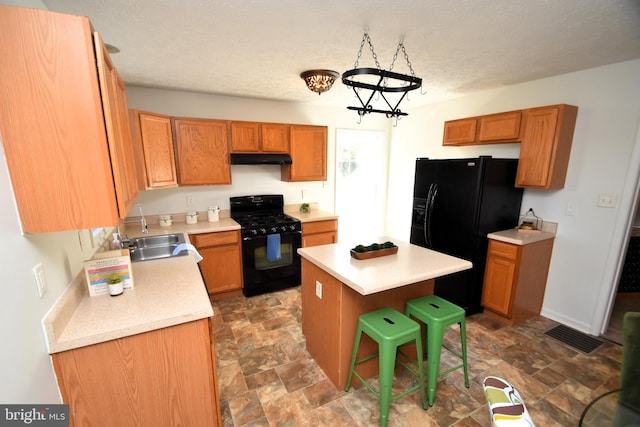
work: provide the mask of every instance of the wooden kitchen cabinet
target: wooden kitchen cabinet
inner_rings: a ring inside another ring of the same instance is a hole
[[[281,166],[281,180],[292,182],[299,181],[325,181],[327,178],[327,126],[300,125],[290,125],[290,153],[293,164]]]
[[[137,110],[130,110],[130,122],[139,184],[141,190],[145,190],[174,187],[178,186],[171,122],[171,118],[165,115]]]
[[[449,121],[446,121],[444,126],[443,145],[449,146],[474,145],[517,142],[520,140],[521,120],[522,114],[519,110]]]
[[[89,18],[28,8],[0,5],[0,94],[0,133],[22,228],[27,233],[39,233],[116,226],[134,204],[138,190],[129,126],[124,85],[108,56],[98,35],[94,35]]]
[[[289,153],[289,125],[285,124],[236,121],[230,122],[231,138],[231,153]]]
[[[179,185],[208,185],[231,184],[231,177],[229,159],[228,122],[223,120],[178,118],[172,118],[172,122],[177,162],[178,181]]]
[[[444,125],[443,144],[444,146],[451,145],[455,146],[460,145],[471,144],[476,141],[477,118],[469,118],[467,119],[463,119],[446,121]]]
[[[302,247],[306,247],[337,243],[338,239],[337,232],[337,220],[333,219],[334,220],[328,220],[308,222],[302,222]]]
[[[190,235],[190,240],[204,259],[199,262],[199,267],[205,282],[208,292],[213,299],[220,299],[232,296],[240,295],[243,287],[241,238],[238,230]]]
[[[502,322],[511,325],[519,323],[539,314],[542,306],[554,239],[552,238],[523,245],[517,245],[491,239],[489,241],[482,296],[482,304],[485,314]]]
[[[524,120],[521,141],[521,148],[516,183],[517,187],[549,189],[559,189],[564,187],[577,115],[578,107],[562,104],[524,110]]]
[[[194,321],[101,343],[53,354],[52,359],[64,403],[69,404],[71,426],[89,425],[100,426],[149,425],[170,427],[175,425],[196,426],[221,426],[221,419],[214,344],[211,340],[209,318]]]

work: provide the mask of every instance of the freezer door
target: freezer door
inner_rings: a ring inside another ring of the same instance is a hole
[[[469,259],[473,256],[477,226],[481,188],[481,167],[479,159],[456,159],[438,161],[437,192],[431,202],[431,215],[428,226],[431,237],[432,249],[462,258]]]

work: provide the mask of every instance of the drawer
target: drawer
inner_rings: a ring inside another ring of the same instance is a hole
[[[514,260],[517,258],[518,251],[519,247],[516,245],[499,241],[494,240],[490,240],[488,249],[489,253],[506,258]]]
[[[219,232],[200,234],[195,234],[190,236],[190,239],[194,245],[198,248],[231,244],[238,244],[240,241],[240,231],[222,231],[224,232]]]
[[[335,231],[337,230],[337,220],[329,220],[309,222],[302,223],[302,234],[308,234],[321,233]]]

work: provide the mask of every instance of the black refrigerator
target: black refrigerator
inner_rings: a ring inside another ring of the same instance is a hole
[[[435,294],[465,309],[467,316],[481,311],[481,298],[488,243],[487,234],[517,226],[521,209],[523,189],[514,187],[518,159],[497,159],[490,156],[482,156],[478,158],[456,159],[436,159],[418,158],[416,162],[410,242],[415,244],[473,262],[473,269],[438,278],[435,282]]]

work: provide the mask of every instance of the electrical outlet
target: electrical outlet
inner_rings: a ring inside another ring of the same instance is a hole
[[[192,206],[193,204],[193,197],[189,195],[190,196],[186,196],[186,202],[187,206]]]
[[[47,283],[42,264],[38,264],[33,268],[33,272],[37,287],[39,297],[42,298],[46,294],[47,290]]]
[[[575,214],[575,205],[572,203],[567,203],[565,211],[565,215],[568,216],[574,216]]]
[[[320,299],[322,299],[322,283],[318,281],[316,281],[316,296]]]

